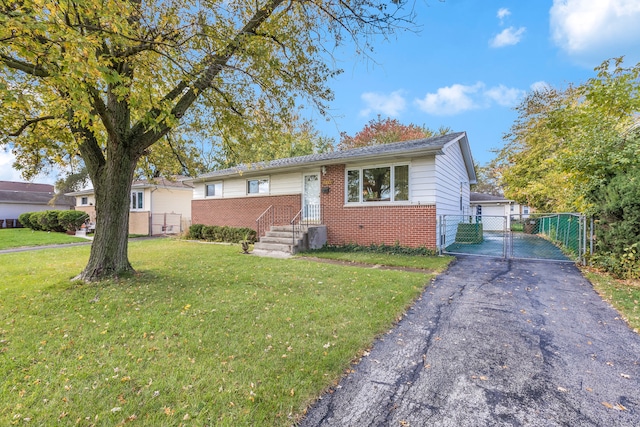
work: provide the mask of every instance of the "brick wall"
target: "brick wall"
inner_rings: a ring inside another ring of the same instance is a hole
[[[324,222],[327,226],[329,244],[341,244],[356,243],[361,245],[380,244],[392,245],[396,243],[408,247],[426,247],[432,249],[436,249],[436,207],[432,205],[382,206],[360,206],[344,207],[345,170],[344,165],[326,166],[326,174],[321,177],[321,187],[325,189],[321,194],[321,201]]]
[[[301,208],[301,195],[295,194],[293,195],[267,196],[261,196],[241,198],[217,199],[192,200],[192,224],[218,225],[222,226],[225,225],[235,227],[248,227],[256,230],[256,219],[270,206],[290,206],[287,224],[291,217],[299,212]]]

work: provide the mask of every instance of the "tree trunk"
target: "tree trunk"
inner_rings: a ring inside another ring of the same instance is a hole
[[[87,282],[116,277],[124,273],[130,273],[134,271],[128,259],[128,235],[132,180],[138,157],[132,155],[124,149],[120,148],[117,153],[112,153],[107,156],[106,162],[102,168],[95,170],[91,174],[96,200],[96,228],[88,263],[82,273],[76,278]]]

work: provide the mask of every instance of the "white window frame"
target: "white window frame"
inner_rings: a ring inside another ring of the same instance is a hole
[[[130,210],[133,211],[140,211],[144,210],[144,191],[140,191],[134,190],[131,192],[130,205]],[[135,196],[135,206],[134,203],[134,194]],[[142,201],[142,203],[139,202]]]
[[[245,189],[247,196],[266,195],[270,194],[270,179],[267,175],[267,177],[259,177],[247,179],[245,183],[246,186]],[[250,192],[250,182],[258,181],[258,192]],[[266,189],[260,182],[261,181],[266,182]]]
[[[208,198],[218,198],[222,197],[223,186],[223,182],[221,181],[217,181],[215,182],[211,182],[205,183],[205,197]],[[213,195],[208,194],[208,190],[209,186],[213,186],[214,190],[214,191]]]
[[[85,206],[89,205],[89,200],[88,196],[81,196],[80,200],[80,204],[81,206]]]
[[[406,205],[411,203],[411,166],[409,162],[401,162],[397,163],[391,163],[369,164],[355,167],[345,167],[345,175],[344,200],[345,206],[365,206],[390,205]],[[368,169],[375,169],[378,168],[390,168],[390,200],[386,201],[363,201],[363,170]],[[406,166],[408,175],[408,189],[407,200],[395,201],[395,168],[399,166]],[[359,201],[349,202],[349,171],[358,171],[359,177],[359,188],[358,192],[359,196]]]

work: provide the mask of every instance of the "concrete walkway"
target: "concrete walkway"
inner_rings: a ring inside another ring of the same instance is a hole
[[[456,426],[640,426],[640,336],[633,332],[610,306],[601,299],[575,266],[568,264],[517,260],[508,261],[474,257],[461,257],[429,287],[396,328],[376,342],[372,350],[336,388],[322,397],[309,411],[301,426]]]

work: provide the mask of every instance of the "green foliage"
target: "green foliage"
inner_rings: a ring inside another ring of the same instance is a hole
[[[519,117],[505,137],[505,147],[499,151],[494,165],[501,175],[501,181],[507,197],[542,211],[555,212],[586,211],[596,204],[591,195],[612,177],[630,168],[640,166],[640,140],[637,131],[633,131],[640,109],[640,63],[630,68],[622,68],[622,59],[616,59],[614,63],[606,61],[596,69],[597,76],[578,86],[570,86],[564,90],[550,88],[534,91],[518,106]]]
[[[410,247],[404,247],[396,243],[395,245],[377,244],[372,244],[368,246],[364,246],[355,244],[335,245],[326,245],[322,248],[309,252],[334,252],[357,253],[369,253],[376,254],[399,255],[428,256],[433,256],[438,253],[434,250],[425,248],[425,247],[414,248]]]
[[[296,105],[307,104],[325,115],[333,95],[327,82],[340,73],[326,57],[340,45],[352,41],[364,53],[378,42],[376,35],[388,36],[400,27],[411,26],[412,10],[403,11],[407,1],[353,0],[348,2],[263,0],[259,1],[196,0],[118,1],[92,0],[68,1],[3,1],[0,14],[0,148],[10,146],[25,179],[33,176],[41,169],[55,165],[67,166],[81,156],[94,188],[97,224],[92,255],[80,277],[88,282],[134,270],[127,258],[127,223],[118,219],[127,213],[131,178],[136,172],[149,175],[176,171],[167,159],[173,155],[181,160],[179,170],[190,169],[184,160],[200,142],[207,141],[212,132],[221,140],[237,142],[235,153],[259,145],[265,152],[276,139],[267,136],[278,132],[297,112]],[[178,141],[175,136],[185,128],[195,136]]]
[[[22,226],[28,228],[32,228],[30,217],[32,213],[33,212],[26,212],[21,214],[20,214],[18,219]]]
[[[189,229],[187,235],[187,239],[199,240],[203,239],[202,231],[205,226],[204,224],[192,224]]]
[[[88,219],[88,214],[80,211],[66,210],[48,210],[44,211],[22,213],[19,218],[22,225],[33,230],[42,231],[49,231],[60,232],[76,230]]]
[[[257,239],[257,234],[255,230],[248,228],[237,228],[226,226],[208,226],[201,224],[193,224],[189,229],[187,235],[187,239],[202,240],[217,242],[238,243],[243,241],[247,241],[253,244]]]
[[[42,224],[41,219],[44,215],[44,211],[38,211],[36,212],[32,212],[29,217],[29,221],[30,227],[33,230],[38,231],[42,231],[44,230]]]
[[[58,216],[58,221],[61,227],[69,231],[73,231],[77,230],[89,219],[89,215],[85,212],[73,210],[68,210],[64,211],[59,211]]]
[[[597,255],[593,258],[601,267],[619,277],[630,278],[640,278],[640,257],[638,257],[638,236],[640,236],[640,169],[634,169],[626,173],[615,175],[608,184],[594,193],[594,199],[598,201],[594,210],[594,215],[599,219],[596,229]]]

